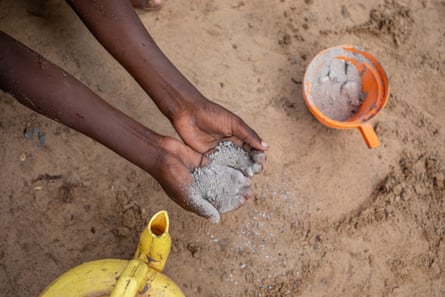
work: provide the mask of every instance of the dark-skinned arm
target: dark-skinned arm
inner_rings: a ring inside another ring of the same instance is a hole
[[[219,142],[223,140],[230,140],[239,145],[246,144],[254,149],[262,151],[267,150],[267,144],[263,142],[256,132],[252,129],[240,118],[226,109],[204,97],[180,72],[161,51],[148,32],[131,6],[129,1],[114,0],[102,1],[67,0],[67,1],[97,39],[127,70],[150,96],[159,108],[169,119],[184,142],[197,151],[203,153],[211,149]]]
[[[200,197],[191,197],[187,191],[194,180],[190,173],[191,169],[200,165],[202,155],[194,151],[176,139],[162,136],[157,134],[110,105],[103,100],[79,81],[54,64],[6,34],[0,31],[0,89],[14,96],[17,100],[35,111],[64,124],[94,139],[148,172],[159,182],[167,194],[176,202],[184,208],[215,221],[219,220],[219,214],[208,202]]]

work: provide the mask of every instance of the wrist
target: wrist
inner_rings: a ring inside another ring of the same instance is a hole
[[[155,48],[151,50],[146,50],[141,53],[141,58],[146,62],[141,65],[139,64],[137,68],[130,71],[142,87],[148,94],[164,115],[171,121],[179,114],[181,114],[186,110],[190,109],[201,101],[206,100],[205,98],[193,85],[168,59],[153,43]]]
[[[170,78],[162,79],[161,77],[161,82],[157,85],[158,89],[150,95],[155,103],[164,115],[172,122],[179,116],[185,113],[192,111],[197,106],[202,105],[203,102],[208,100],[192,85],[185,79],[178,79]]]

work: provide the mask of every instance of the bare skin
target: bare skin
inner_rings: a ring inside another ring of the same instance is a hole
[[[230,140],[237,144],[252,148],[252,161],[256,173],[260,171],[265,161],[265,153],[260,153],[263,157],[257,158],[259,152],[266,150],[267,146],[252,129],[234,114],[204,97],[174,66],[163,54],[153,41],[131,6],[130,1],[109,0],[99,4],[95,1],[68,1],[95,36],[104,46],[130,73],[151,97],[159,108],[170,120],[184,142],[157,134],[110,105],[69,74],[3,32],[0,32],[0,88],[16,97],[19,102],[48,117],[64,124],[94,139],[145,170],[159,182],[169,197],[185,209],[194,212],[215,222],[219,221],[219,211],[200,195],[191,195],[189,191],[193,182],[191,171],[195,168],[207,163],[204,153],[209,151],[223,140]],[[231,207],[225,207],[224,212],[236,209],[253,195],[249,177],[245,177],[241,174],[231,174],[235,177],[231,185],[238,198],[231,202]]]
[[[182,207],[214,221],[219,221],[219,215],[217,210],[201,197],[191,196],[188,190],[194,180],[190,173],[192,169],[200,166],[203,156],[186,145],[173,138],[162,136],[150,130],[107,103],[76,79],[38,54],[4,33],[0,31],[0,88],[14,96],[18,101],[39,113],[64,124],[96,140],[145,170],[158,180],[167,194]],[[245,199],[249,198],[252,190],[242,185],[238,185]],[[236,182],[233,187],[238,187]]]
[[[232,211],[240,207],[245,203],[246,199],[253,195],[251,178],[253,175],[262,171],[262,166],[266,156],[264,152],[256,151],[249,152],[229,141],[225,141],[219,143],[210,154],[207,154],[209,163],[205,166],[194,169],[192,173],[194,181],[189,193],[192,197],[197,196],[205,199],[221,214]],[[218,222],[219,216],[215,215],[212,219],[213,222]]]
[[[162,6],[162,2],[164,1],[158,0],[130,0],[130,1],[133,6],[133,7],[143,9],[149,11],[159,10]]]
[[[253,195],[251,188],[251,179],[238,170],[228,166],[213,164],[198,169],[192,174],[199,179],[198,180],[191,189],[190,194],[193,198],[195,196],[206,199],[218,212],[214,216],[209,219],[216,224],[220,219],[219,214],[221,214],[232,211],[242,206],[245,202],[248,196]]]
[[[164,115],[168,117],[178,133],[185,143],[200,153],[205,153],[214,147],[222,140],[230,140],[236,144],[241,145],[246,144],[254,149],[262,151],[267,150],[267,144],[263,142],[256,132],[252,129],[240,118],[219,105],[210,101],[201,94],[176,68],[161,51],[149,34],[128,1],[121,1],[117,0],[103,1],[98,4],[94,1],[76,1],[68,0],[69,3],[96,38],[127,70],[150,96]]]

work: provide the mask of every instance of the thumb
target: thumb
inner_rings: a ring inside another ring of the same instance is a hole
[[[242,120],[242,119],[238,118],[234,122],[232,127],[233,135],[240,139],[251,147],[255,149],[260,151],[264,151],[268,149],[268,144],[260,138],[258,134],[251,128]]]

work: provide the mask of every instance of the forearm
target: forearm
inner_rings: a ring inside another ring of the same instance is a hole
[[[13,95],[18,101],[36,111],[50,118],[60,122],[86,135],[108,147],[120,155],[151,173],[156,170],[159,149],[158,145],[161,137],[105,102],[80,82],[55,65],[7,35],[0,31],[0,89]]]
[[[193,104],[195,100],[204,100],[204,98],[194,86],[181,74],[156,45],[128,1],[117,0],[103,1],[99,4],[94,1],[67,1],[97,39],[129,72],[138,82],[154,101],[160,110],[171,120],[187,106]]]

